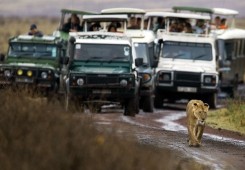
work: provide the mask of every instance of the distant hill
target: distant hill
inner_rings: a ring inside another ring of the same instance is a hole
[[[36,16],[60,16],[60,9],[65,8],[82,10],[98,12],[102,9],[106,8],[117,7],[130,7],[147,9],[154,8],[170,8],[175,5],[207,7],[214,7],[229,8],[240,11],[239,17],[245,17],[245,0],[197,0],[199,1],[193,0],[187,0],[183,1],[177,0],[132,0],[88,0],[0,0],[0,16],[17,16],[21,17]]]

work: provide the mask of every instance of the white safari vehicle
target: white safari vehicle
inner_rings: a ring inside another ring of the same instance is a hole
[[[222,93],[227,97],[239,97],[244,98],[245,91],[240,89],[244,89],[244,85],[238,82],[244,81],[245,69],[244,65],[245,63],[244,57],[245,57],[245,29],[236,28],[235,18],[238,14],[238,12],[234,10],[229,9],[217,8],[213,8],[213,16],[219,16],[226,19],[227,21],[226,25],[227,29],[217,29],[213,31],[216,35],[217,45],[217,52],[219,57],[220,65],[219,72],[220,70],[220,87]]]
[[[158,30],[160,39],[159,40],[162,44],[161,53],[156,71],[155,81],[156,85],[155,96],[155,107],[158,108],[163,106],[163,102],[173,102],[182,99],[201,99],[208,103],[212,108],[216,108],[216,96],[218,88],[218,82],[217,61],[215,45],[215,38],[209,33],[208,29],[210,20],[210,16],[187,13],[179,13],[163,12],[161,16],[164,16],[165,28]],[[204,27],[203,30],[197,32],[196,23],[201,21]]]
[[[224,8],[200,8],[185,6],[177,6],[172,8],[176,12],[187,11],[195,13],[202,13],[202,15],[207,15],[212,17],[211,32],[215,35],[216,39],[217,55],[219,60],[218,67],[220,77],[219,81],[220,97],[235,97],[236,93],[238,97],[244,98],[245,94],[244,87],[243,80],[244,82],[245,68],[244,66],[245,62],[244,58],[245,56],[245,29],[237,28],[236,25],[236,17],[239,13],[235,10]],[[226,21],[224,25],[216,21],[222,21],[222,19]]]

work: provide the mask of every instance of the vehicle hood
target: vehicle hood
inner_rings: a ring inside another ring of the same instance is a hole
[[[99,63],[81,64],[78,63],[71,66],[70,69],[71,70],[75,72],[84,73],[104,73],[108,74],[113,73],[119,74],[124,73],[129,73],[131,68],[131,65],[129,64],[123,63]]]
[[[37,59],[33,60],[32,58],[32,60],[28,59],[18,59],[12,60],[14,59],[8,59],[3,65],[7,66],[24,67],[42,68],[45,68],[54,69],[58,67],[58,62],[55,60],[43,60]]]
[[[157,69],[157,71],[162,70],[180,71],[193,72],[204,72],[213,73],[217,73],[216,69],[216,65],[211,63],[210,61],[198,61],[186,60],[188,61],[179,60],[179,62],[176,58],[175,60],[169,60],[159,61]]]

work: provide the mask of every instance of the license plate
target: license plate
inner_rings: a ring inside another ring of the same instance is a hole
[[[188,92],[192,93],[197,92],[197,88],[191,87],[178,87],[177,90],[179,92]]]
[[[33,79],[29,78],[16,78],[16,82],[27,83],[33,83],[35,81]]]
[[[93,90],[93,94],[111,94],[111,90],[104,89],[102,90]]]

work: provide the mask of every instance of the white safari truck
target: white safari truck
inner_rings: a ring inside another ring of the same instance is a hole
[[[235,97],[244,98],[245,94],[244,86],[245,74],[245,66],[244,68],[245,60],[244,61],[245,53],[245,29],[237,28],[236,25],[236,16],[240,14],[238,12],[232,9],[222,8],[200,8],[185,6],[176,6],[172,8],[176,12],[188,11],[195,13],[202,13],[202,15],[207,15],[212,17],[211,31],[216,37],[216,44],[217,54],[219,61],[218,66],[219,64],[219,97],[231,97],[231,98]],[[226,21],[224,26],[221,23],[222,20]]]
[[[174,102],[181,99],[201,99],[209,104],[214,109],[217,101],[216,97],[218,89],[218,80],[217,61],[215,45],[215,39],[209,32],[210,16],[187,13],[180,13],[162,12],[161,14],[164,18],[165,25],[164,29],[158,29],[158,35],[161,34],[159,41],[162,43],[161,48],[161,52],[158,65],[156,69],[155,84],[156,84],[155,93],[155,99],[154,103],[156,108],[159,108],[163,106],[163,102]],[[196,23],[201,21],[203,24],[202,30],[197,32]]]

